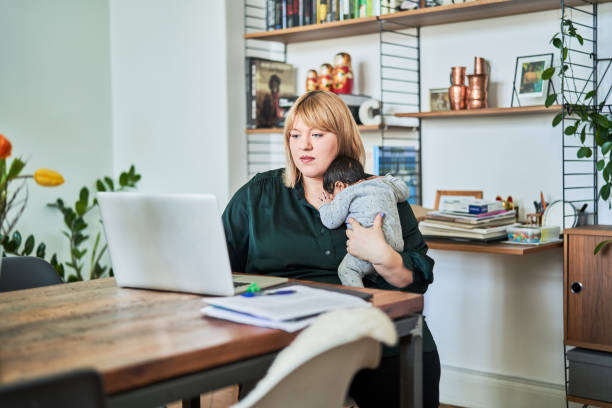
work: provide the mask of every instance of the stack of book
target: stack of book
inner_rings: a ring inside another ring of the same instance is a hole
[[[429,212],[419,224],[419,229],[424,237],[431,238],[448,238],[462,240],[482,241],[486,242],[503,240],[507,238],[506,230],[508,226],[515,225],[516,210],[504,210],[502,202],[496,201],[469,199],[455,199],[442,202],[439,211]]]

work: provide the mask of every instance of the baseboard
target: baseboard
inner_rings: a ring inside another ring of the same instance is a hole
[[[508,376],[451,366],[443,365],[440,386],[440,399],[441,403],[470,408],[550,408],[565,407],[565,391],[563,385],[536,381],[517,377]]]

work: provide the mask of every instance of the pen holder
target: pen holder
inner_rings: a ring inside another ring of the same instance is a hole
[[[539,226],[542,226],[542,219],[543,213],[539,212],[537,213],[530,213],[526,214],[527,223]]]

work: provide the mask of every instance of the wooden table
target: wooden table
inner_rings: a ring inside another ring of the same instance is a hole
[[[289,344],[296,334],[201,317],[202,297],[188,294],[119,288],[113,278],[3,293],[0,296],[0,386],[11,383],[85,367],[92,367],[101,373],[110,407],[153,406],[188,398],[229,385],[256,380],[262,377],[278,351]],[[400,392],[404,406],[421,406],[421,311],[423,307],[422,295],[372,289],[359,289],[373,294],[372,303],[395,320],[400,336],[401,377],[406,384]]]

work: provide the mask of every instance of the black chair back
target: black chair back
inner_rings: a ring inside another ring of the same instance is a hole
[[[53,407],[70,408],[106,408],[101,378],[95,370],[89,369],[82,369],[49,377],[41,378],[3,387],[0,387],[0,407],[41,408]]]
[[[2,264],[0,270],[0,292],[5,292],[51,285],[62,283],[61,279],[53,267],[47,262],[40,258],[23,256],[21,257],[7,257],[2,259]]]

